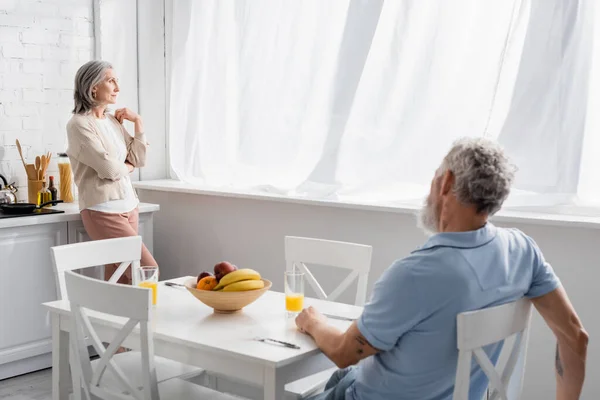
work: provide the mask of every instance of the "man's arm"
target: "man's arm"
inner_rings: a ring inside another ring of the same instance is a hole
[[[588,339],[588,335],[578,317],[563,288],[560,287],[545,295],[531,299],[533,304],[542,316],[557,338],[557,345],[555,359],[555,367],[557,383],[557,400],[575,400],[579,399],[584,380]]]
[[[365,338],[358,329],[356,322],[353,322],[346,332],[342,332],[336,328],[327,324],[327,319],[316,311],[312,306],[302,312],[296,319],[296,323],[300,330],[310,335],[325,355],[335,363],[337,367],[342,368],[357,364],[361,360],[379,352]]]

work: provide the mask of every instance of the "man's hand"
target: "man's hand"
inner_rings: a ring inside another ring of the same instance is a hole
[[[305,309],[297,316],[295,321],[297,326],[301,332],[311,335],[311,329],[314,325],[319,323],[326,324],[327,320],[326,317],[321,314],[311,306],[311,307]]]
[[[557,345],[555,357],[555,365],[557,385],[557,400],[574,400],[579,399],[585,377],[588,336],[564,289],[560,287],[545,295],[532,299],[533,304],[542,316],[557,338]]]
[[[312,307],[310,307],[301,312],[296,319],[296,324],[300,331],[307,333],[314,339],[317,345],[329,359],[333,361],[339,368],[345,368],[349,366],[357,364],[360,360],[378,353],[380,351],[372,347],[365,337],[361,333],[358,328],[356,322],[352,323],[346,332],[342,332],[335,327],[327,325],[327,319]]]

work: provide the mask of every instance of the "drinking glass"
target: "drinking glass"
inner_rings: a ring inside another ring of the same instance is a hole
[[[152,304],[155,305],[157,304],[158,278],[158,266],[143,266],[138,269],[138,286],[141,287],[148,288],[152,290]]]
[[[288,316],[294,316],[301,312],[303,308],[304,292],[304,273],[299,271],[285,271],[285,297],[286,309]]]

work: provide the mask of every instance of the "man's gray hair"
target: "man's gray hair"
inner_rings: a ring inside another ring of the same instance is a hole
[[[74,95],[74,105],[73,114],[84,114],[90,111],[96,104],[96,102],[92,94],[92,88],[104,80],[106,70],[114,68],[109,62],[98,60],[94,60],[88,62],[79,68],[75,76]]]
[[[444,159],[439,173],[442,174],[449,170],[453,173],[455,180],[453,190],[459,201],[465,204],[470,204],[475,206],[478,213],[492,215],[498,211],[509,194],[514,177],[517,168],[509,161],[500,145],[490,140],[482,138],[464,138],[456,141],[451,149]]]

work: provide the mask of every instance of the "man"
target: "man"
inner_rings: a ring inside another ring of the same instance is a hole
[[[331,378],[324,393],[313,397],[320,400],[443,400],[452,399],[458,352],[456,342],[456,315],[462,312],[494,306],[514,301],[524,296],[529,297],[557,338],[556,363],[557,400],[578,399],[583,384],[588,336],[558,279],[533,240],[518,230],[498,228],[488,222],[488,217],[498,211],[509,193],[515,170],[497,144],[483,139],[464,139],[455,143],[436,173],[420,219],[422,227],[435,234],[419,249],[406,258],[395,262],[382,275],[374,287],[372,297],[360,318],[344,333],[328,325],[326,319],[313,308],[305,309],[296,319],[297,328],[313,337],[319,347],[340,369]],[[470,399],[481,400],[488,382],[486,376],[479,369],[471,377]],[[498,343],[487,349],[493,361],[497,360],[501,347]]]

